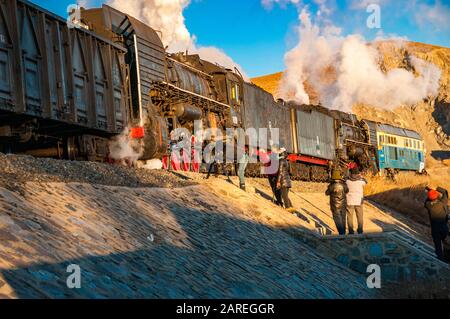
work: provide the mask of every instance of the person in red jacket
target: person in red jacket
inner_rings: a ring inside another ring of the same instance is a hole
[[[449,231],[448,220],[449,220],[448,201],[448,192],[446,189],[432,185],[426,187],[427,193],[427,198],[425,203],[425,207],[428,211],[430,220],[431,228],[431,233],[435,247],[435,251],[438,258],[443,261],[447,261],[444,255],[443,246],[448,235]]]

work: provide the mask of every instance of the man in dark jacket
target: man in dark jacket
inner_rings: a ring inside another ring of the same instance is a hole
[[[449,232],[448,222],[449,218],[448,205],[448,190],[430,185],[427,188],[428,192],[427,195],[427,199],[425,203],[425,207],[429,214],[430,221],[431,227],[431,231],[437,257],[442,261],[446,261],[444,257],[443,250],[443,245]]]
[[[277,189],[277,182],[278,170],[279,166],[274,166],[279,164],[278,163],[279,161],[278,157],[278,153],[274,152],[272,152],[268,156],[269,162],[264,165],[265,167],[267,177],[274,196],[275,198],[275,204],[279,206],[283,206],[282,200],[281,193],[280,189]],[[264,154],[267,156],[267,153]]]
[[[329,185],[326,191],[326,195],[330,196],[330,206],[333,216],[334,221],[339,234],[344,236],[346,232],[346,220],[347,208],[346,195],[349,191],[348,187],[343,180],[340,170],[332,170],[332,181]]]
[[[279,165],[278,169],[277,178],[276,188],[280,191],[284,206],[287,210],[291,212],[295,212],[295,209],[293,207],[288,195],[289,194],[289,190],[292,186],[290,175],[290,169],[289,164],[287,160],[287,154],[286,150],[282,148],[279,154]]]

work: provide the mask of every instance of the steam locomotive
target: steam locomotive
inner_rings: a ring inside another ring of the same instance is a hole
[[[140,149],[141,159],[163,158],[166,154],[171,131],[183,127],[192,133],[194,121],[202,119],[205,127],[223,130],[227,128],[279,128],[279,142],[288,152],[294,179],[324,181],[328,179],[330,166],[345,166],[350,162],[356,162],[360,167],[371,170],[390,169],[386,161],[380,162],[385,141],[378,138],[377,123],[357,119],[355,115],[326,109],[320,106],[302,105],[274,99],[272,95],[260,88],[245,81],[237,69],[232,70],[201,59],[198,55],[185,53],[170,54],[166,52],[158,32],[136,19],[107,5],[98,8],[80,11],[80,20],[75,27],[63,19],[25,0],[0,0],[0,151],[77,160],[104,160],[109,157],[109,140],[129,128],[129,136]],[[257,164],[249,166],[249,175],[258,176],[260,169]],[[420,137],[416,132],[414,139],[424,147]],[[416,170],[416,165],[410,165],[406,168],[391,168]],[[424,152],[417,160],[424,162]]]

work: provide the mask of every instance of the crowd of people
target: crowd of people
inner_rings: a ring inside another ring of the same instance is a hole
[[[339,169],[333,169],[331,175],[331,181],[327,188],[325,194],[330,197],[330,207],[335,225],[339,235],[355,234],[354,221],[356,215],[357,227],[356,232],[363,235],[364,229],[364,189],[367,184],[367,182],[356,165],[352,165],[346,178]],[[429,184],[426,188],[427,196],[425,207],[429,214],[431,229],[431,233],[435,247],[436,257],[443,261],[449,262],[448,257],[444,253],[444,247],[449,231],[448,221],[450,220],[450,213],[448,207],[448,191],[436,185]],[[268,165],[275,159],[278,160],[278,169],[267,174],[268,179],[274,196],[274,202],[278,205],[283,207],[292,213],[297,213],[289,197],[289,191],[292,186],[288,157],[286,150],[282,148],[271,154],[271,161]],[[248,154],[246,149],[244,158],[239,161],[239,175],[240,185],[245,191],[245,171],[248,161]]]
[[[357,231],[358,235],[363,233],[364,220],[363,211],[364,187],[368,182],[362,177],[358,168],[354,167],[350,169],[350,174],[348,178],[344,180],[342,173],[336,169],[332,171],[332,180],[326,191],[326,195],[330,196],[330,207],[337,230],[340,235],[345,235],[347,227],[348,225],[348,234],[354,234],[354,216],[356,213],[356,219],[358,224]]]
[[[367,182],[356,165],[352,165],[345,177],[341,169],[333,169],[331,173],[331,180],[325,193],[329,198],[330,208],[337,231],[340,235],[355,234],[354,220],[356,215],[357,226],[356,231],[359,235],[364,233],[364,190]],[[446,240],[449,235],[449,228],[450,212],[448,208],[448,193],[446,189],[431,184],[426,187],[427,196],[425,207],[428,212],[430,221],[432,238],[435,246],[436,255],[440,260],[448,262],[449,258],[444,251]],[[288,154],[284,148],[277,148],[269,154],[269,161],[265,166],[270,166],[275,160],[278,164],[275,170],[265,172],[273,194],[273,202],[294,214],[298,213],[289,197],[289,193],[292,185]],[[249,159],[248,147],[237,161],[237,171],[239,179],[239,186],[242,190],[246,190],[245,174]],[[218,173],[220,164],[216,162],[211,164],[206,178],[209,178],[212,168]],[[229,177],[228,169],[223,165],[222,170]]]

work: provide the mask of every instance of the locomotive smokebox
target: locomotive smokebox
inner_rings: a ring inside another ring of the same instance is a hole
[[[364,150],[360,147],[354,146],[356,145],[352,145],[348,147],[347,150],[348,155],[353,158],[357,158],[364,155]]]
[[[175,114],[178,118],[180,120],[187,121],[191,121],[200,120],[202,117],[202,110],[199,108],[188,104],[182,103],[175,105]]]

